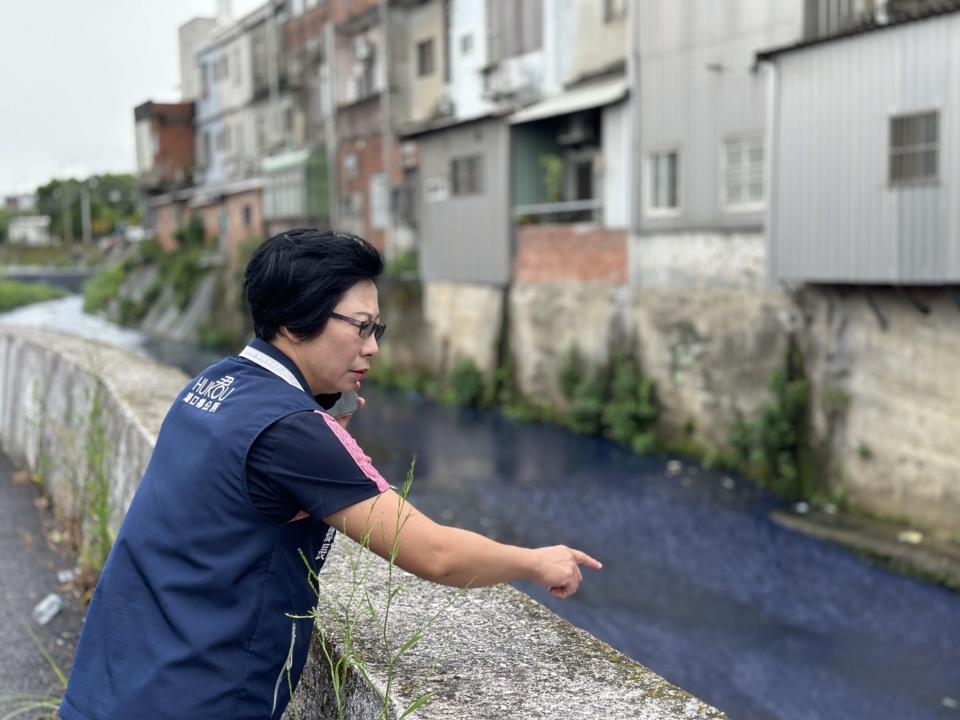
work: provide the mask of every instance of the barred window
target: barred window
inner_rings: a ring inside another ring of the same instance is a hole
[[[452,194],[457,196],[483,193],[482,155],[474,155],[465,157],[455,158],[451,160]]]
[[[724,204],[731,209],[760,206],[764,201],[764,144],[762,135],[733,138],[724,141],[722,169],[723,176],[722,183],[724,190]]]
[[[937,181],[939,172],[939,112],[927,112],[915,114],[892,117],[890,124],[890,184],[895,185]]]

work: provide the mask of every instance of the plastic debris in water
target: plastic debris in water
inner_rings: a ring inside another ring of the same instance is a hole
[[[40,625],[45,625],[57,615],[63,607],[63,601],[60,595],[54,593],[50,593],[39,602],[34,608],[32,612],[33,620]]]
[[[922,533],[914,530],[906,530],[898,532],[897,539],[900,542],[910,544],[919,544],[923,541],[923,537]]]
[[[944,697],[941,702],[942,706],[952,709],[960,709],[960,701],[954,698],[950,697]]]
[[[735,488],[735,482],[732,478],[728,477],[723,477],[721,484],[724,489],[730,491]]]
[[[804,514],[808,513],[809,509],[809,504],[805,502],[799,502],[794,505],[794,511],[799,514]]]
[[[77,577],[77,573],[76,569],[68,569],[64,570],[58,571],[57,576],[58,583],[63,584],[69,583],[74,581]]]

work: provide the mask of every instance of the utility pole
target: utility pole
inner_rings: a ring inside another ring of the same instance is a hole
[[[71,212],[70,205],[70,200],[68,196],[68,186],[65,181],[61,186],[62,222],[63,226],[64,240],[65,244],[69,245],[73,245],[73,233]]]
[[[90,191],[86,181],[81,184],[81,210],[82,232],[82,241],[86,246],[92,243],[91,217],[90,198]]]

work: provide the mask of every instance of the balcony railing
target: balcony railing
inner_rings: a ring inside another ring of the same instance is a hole
[[[554,223],[601,223],[603,204],[602,199],[592,198],[593,199],[572,200],[556,202],[519,205],[514,208],[514,218],[517,223],[543,224]]]

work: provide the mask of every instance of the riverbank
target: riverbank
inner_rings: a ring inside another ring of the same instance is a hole
[[[960,593],[960,542],[945,538],[934,537],[901,524],[849,513],[828,513],[821,509],[811,509],[801,514],[793,510],[774,510],[769,514],[772,520],[782,526],[843,547],[857,555],[899,574],[910,576]]]

